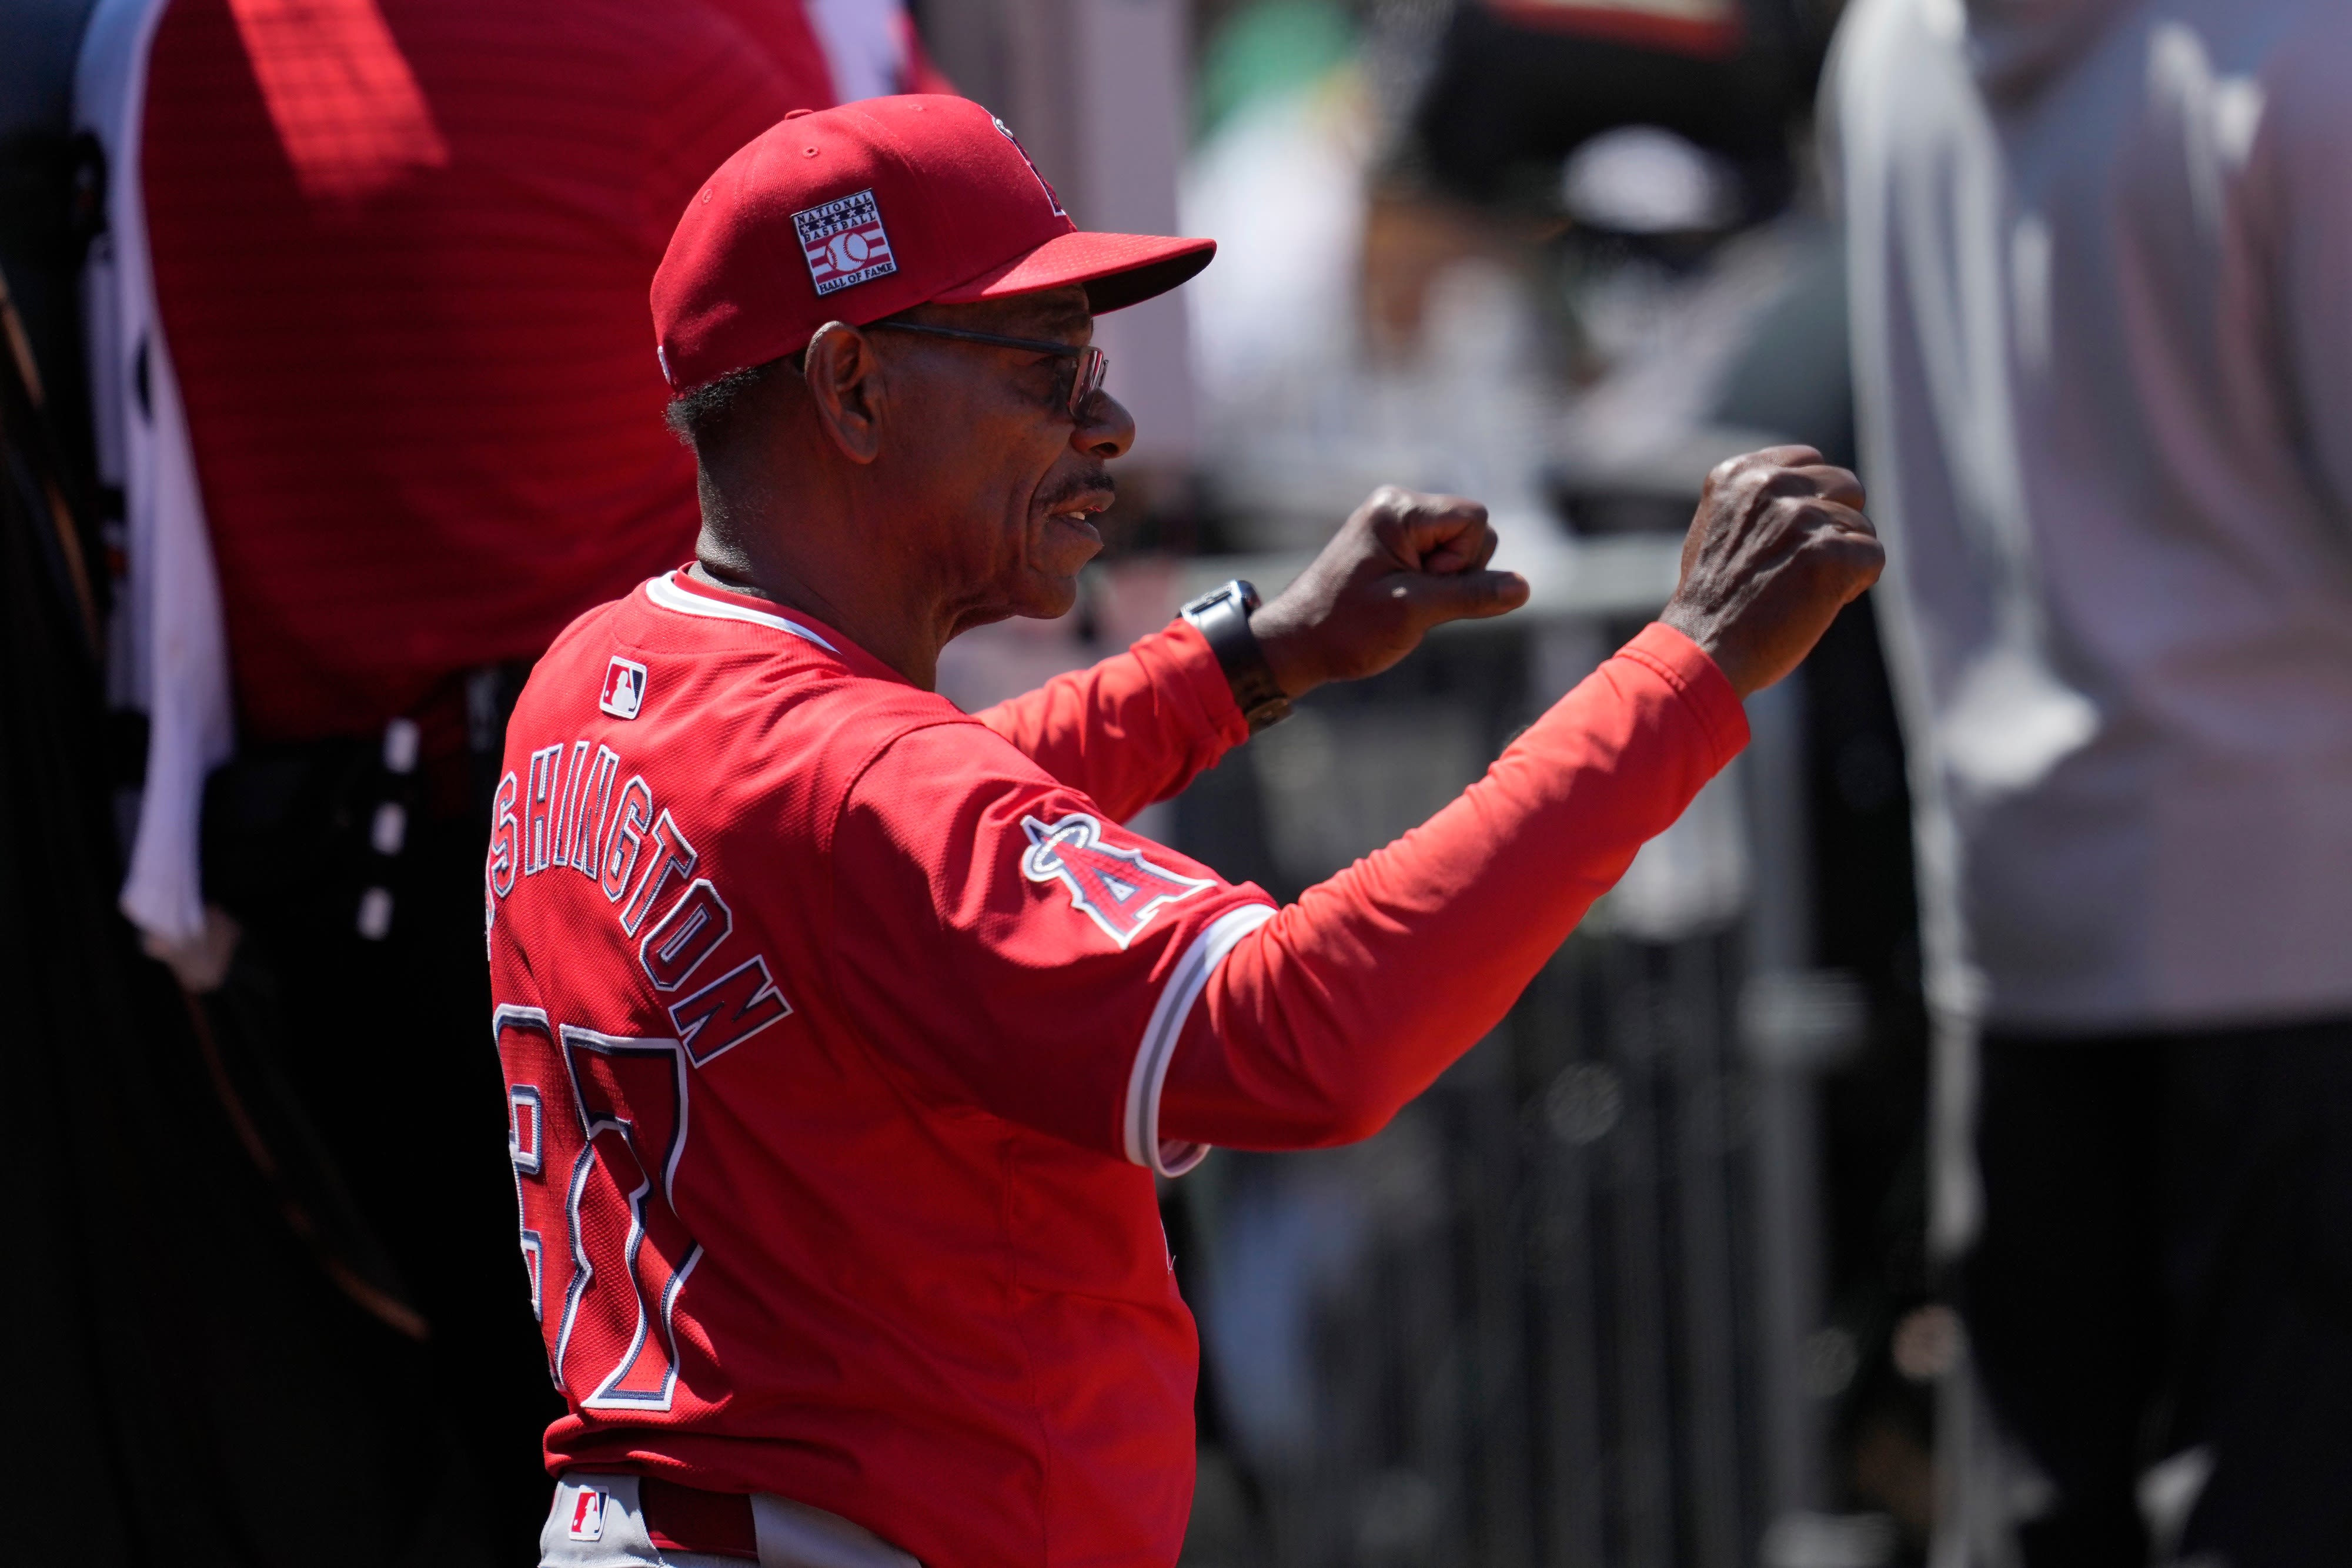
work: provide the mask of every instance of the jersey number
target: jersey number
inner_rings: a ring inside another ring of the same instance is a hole
[[[676,1040],[615,1038],[551,1022],[541,1009],[504,1006],[494,1013],[494,1030],[509,1090],[511,1155],[520,1215],[522,1249],[535,1314],[561,1313],[548,1342],[556,1389],[585,1410],[668,1409],[677,1375],[672,1320],[677,1298],[701,1255],[672,1206],[672,1185],[688,1131],[687,1054]]]

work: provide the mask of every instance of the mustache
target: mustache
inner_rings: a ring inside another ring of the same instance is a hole
[[[1099,469],[1072,474],[1039,496],[1036,505],[1040,510],[1050,511],[1069,502],[1091,495],[1098,494],[1116,497],[1116,482],[1107,469]]]

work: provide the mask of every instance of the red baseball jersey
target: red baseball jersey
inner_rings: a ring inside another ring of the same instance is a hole
[[[912,685],[826,626],[673,573],[575,621],[538,665],[512,717],[487,870],[488,946],[528,1280],[567,1414],[547,1435],[550,1468],[629,1469],[717,1490],[772,1492],[842,1514],[934,1564],[1168,1564],[1178,1554],[1192,1492],[1196,1340],[1159,1228],[1153,1178],[1198,1156],[1158,1137],[1158,1096],[1179,1031],[1223,952],[1274,914],[1266,895],[1120,829],[1118,820],[1177,789],[1246,733],[1207,644],[1182,622],[1102,665],[979,719]]]

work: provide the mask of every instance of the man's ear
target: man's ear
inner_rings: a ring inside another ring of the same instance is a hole
[[[882,363],[867,336],[838,320],[820,328],[806,350],[804,382],[820,425],[832,444],[849,460],[859,465],[872,464],[880,453],[880,422],[886,391]]]

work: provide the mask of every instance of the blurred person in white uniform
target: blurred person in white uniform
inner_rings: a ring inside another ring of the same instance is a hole
[[[1976,1367],[2000,1429],[2049,1484],[2018,1529],[2027,1568],[2142,1568],[2150,1552],[2134,1488],[2150,1462],[2195,1448],[2210,1467],[2177,1545],[2182,1559],[2252,1567],[2341,1562],[2352,1538],[2352,8],[2336,0],[1858,0],[1843,24],[1824,101],[1849,237],[1863,472],[1891,552],[1882,607],[1912,756],[1928,986],[1942,1028],[1937,1239],[1952,1257]]]

